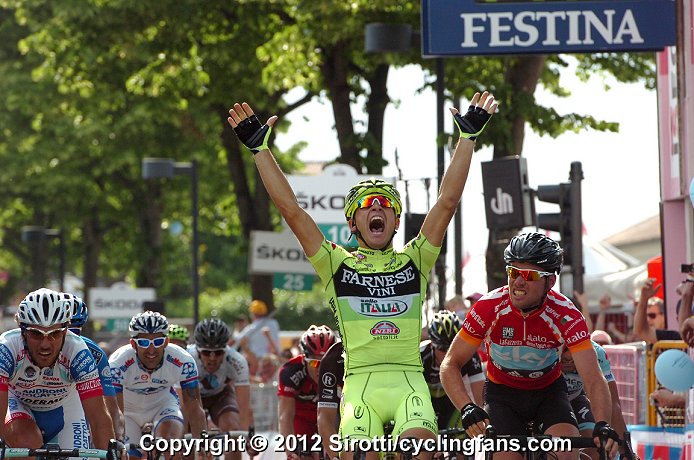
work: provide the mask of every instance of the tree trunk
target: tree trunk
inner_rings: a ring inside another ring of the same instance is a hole
[[[341,151],[341,157],[340,162],[351,165],[360,173],[362,172],[358,141],[354,128],[350,105],[351,101],[351,91],[348,80],[349,72],[349,63],[347,59],[348,54],[343,43],[339,42],[332,47],[325,50],[325,60],[321,67],[332,105],[335,124],[338,140]]]
[[[250,234],[252,230],[272,230],[270,211],[270,199],[258,173],[254,166],[256,187],[252,195],[248,178],[246,174],[247,168],[243,158],[244,154],[252,155],[250,152],[242,152],[238,141],[233,131],[229,126],[227,122],[228,113],[226,107],[217,107],[216,110],[220,117],[223,124],[221,139],[226,152],[227,166],[236,197],[237,206],[243,234],[247,241],[250,241]],[[274,309],[271,275],[250,275],[249,280],[252,298],[265,301],[270,311]]]
[[[508,96],[511,100],[503,107],[509,111],[503,115],[509,117],[511,130],[506,141],[494,145],[493,159],[522,154],[526,118],[525,110],[534,99],[534,94],[546,61],[546,55],[528,55],[514,58],[505,75],[505,81],[509,88]],[[506,284],[505,263],[503,259],[503,251],[512,237],[517,234],[520,229],[501,231],[490,231],[486,256],[487,280],[489,291]]]
[[[83,258],[84,265],[83,269],[84,301],[90,306],[89,289],[97,286],[98,278],[99,257],[103,241],[103,230],[101,226],[97,209],[92,209],[89,216],[85,220],[82,229],[84,249]]]

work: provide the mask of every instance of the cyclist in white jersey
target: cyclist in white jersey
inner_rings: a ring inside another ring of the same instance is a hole
[[[71,304],[62,298],[60,293],[42,288],[27,295],[18,307],[16,318],[19,328],[5,332],[0,337],[0,419],[5,421],[3,433],[5,441],[12,447],[38,448],[47,443],[57,443],[63,448],[90,448],[90,430],[95,448],[107,449],[109,440],[114,437],[112,422],[105,405],[97,367],[93,357],[82,338],[66,330],[71,316]]]
[[[193,334],[195,343],[188,346],[187,351],[194,357],[199,370],[200,390],[203,408],[209,412],[210,417],[214,423],[221,431],[240,430],[248,431],[251,427],[253,418],[250,403],[250,386],[248,364],[244,356],[226,344],[231,336],[227,325],[219,319],[209,318],[199,322],[196,326]],[[240,452],[230,452],[226,454],[226,459],[240,459]]]
[[[79,297],[69,293],[62,293],[63,299],[70,302],[72,314],[68,328],[70,332],[80,336],[87,346],[96,363],[106,406],[113,421],[113,425],[116,439],[123,442],[124,438],[124,420],[123,415],[118,405],[111,379],[110,368],[108,361],[108,357],[102,348],[91,339],[81,335],[82,329],[88,318],[88,309],[86,303]]]
[[[172,439],[181,438],[183,434],[183,413],[189,421],[192,435],[198,439],[206,430],[206,421],[200,398],[197,367],[193,358],[184,350],[177,346],[168,346],[168,322],[165,316],[155,312],[147,311],[134,315],[129,326],[131,338],[130,343],[116,350],[109,358],[113,384],[116,391],[119,405],[125,416],[125,441],[131,443],[139,443],[143,426],[148,423],[153,423],[152,433],[156,438]],[[180,402],[172,386],[176,383],[181,383],[182,397]],[[131,455],[137,456],[139,452],[131,450]]]

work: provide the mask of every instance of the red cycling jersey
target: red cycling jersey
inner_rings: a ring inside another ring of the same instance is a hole
[[[459,334],[463,340],[477,347],[484,339],[489,359],[487,370],[488,378],[493,382],[520,389],[539,389],[547,387],[561,375],[561,353],[565,345],[573,352],[591,348],[590,336],[583,315],[568,298],[556,291],[550,289],[542,306],[524,318],[518,309],[512,306],[507,285],[490,292],[475,303],[466,316]]]
[[[318,385],[309,375],[305,360],[305,356],[302,354],[292,358],[281,367],[279,373],[278,395],[295,399],[294,434],[311,436],[317,432],[317,397]]]

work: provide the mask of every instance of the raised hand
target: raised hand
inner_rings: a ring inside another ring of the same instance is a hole
[[[641,289],[641,294],[642,298],[648,299],[654,296],[661,286],[661,284],[655,284],[655,278],[648,278],[644,283]]]
[[[601,310],[606,311],[610,309],[611,305],[611,297],[608,295],[610,294],[606,294],[600,299],[599,304]]]
[[[460,137],[475,141],[477,137],[481,134],[492,115],[496,110],[498,105],[494,100],[494,96],[485,91],[481,95],[477,91],[472,99],[469,107],[465,115],[461,115],[458,110],[454,108],[449,108],[454,117],[454,121],[458,127],[460,133]]]
[[[241,104],[235,103],[233,107],[229,112],[230,115],[227,120],[242,143],[255,154],[263,150],[267,150],[272,127],[277,120],[277,116],[273,116],[268,119],[265,125],[261,125],[260,121],[251,108],[245,101]]]

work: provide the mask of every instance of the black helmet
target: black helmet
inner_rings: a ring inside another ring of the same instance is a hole
[[[548,272],[558,274],[561,272],[563,257],[563,251],[559,244],[547,236],[537,232],[531,232],[518,235],[513,237],[504,251],[504,259],[507,264],[513,262],[526,262],[537,266]]]
[[[225,348],[229,340],[230,334],[229,328],[222,320],[215,318],[208,318],[198,323],[195,328],[194,333],[194,339],[197,346],[203,348],[218,349]]]
[[[460,319],[457,314],[448,310],[442,310],[435,313],[429,325],[428,330],[430,340],[434,347],[443,350],[448,350],[456,334],[458,333],[462,326]]]

